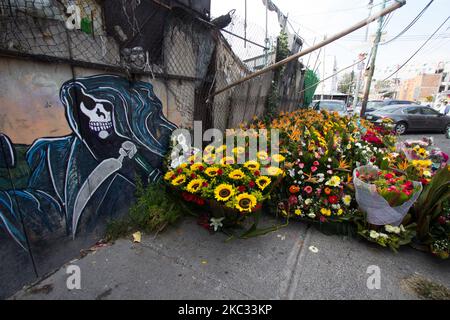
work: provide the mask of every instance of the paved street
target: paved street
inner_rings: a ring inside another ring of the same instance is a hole
[[[61,269],[29,291],[21,291],[13,298],[20,299],[306,299],[413,299],[418,298],[403,285],[403,279],[419,274],[450,288],[449,261],[442,261],[410,248],[403,248],[398,255],[390,251],[368,243],[340,236],[327,236],[313,228],[308,228],[303,224],[291,223],[288,227],[262,237],[228,242],[223,234],[212,235],[198,226],[193,219],[185,219],[182,223],[157,237],[145,236],[141,244],[133,244],[130,239],[118,240],[113,246],[102,249],[74,262],[81,270],[81,290],[68,290],[66,286],[66,268]],[[368,266],[378,266],[381,271],[381,289],[369,290],[366,284],[368,277],[367,270]],[[311,252],[310,245],[318,248],[318,253]],[[265,223],[275,223],[270,219],[265,219]]]

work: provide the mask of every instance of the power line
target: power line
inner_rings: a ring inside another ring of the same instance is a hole
[[[393,76],[406,65],[407,65],[407,63],[413,59],[420,51],[433,37],[445,24],[450,18],[450,16],[448,16],[445,20],[435,31],[413,54],[413,55],[404,62],[396,71],[382,81],[385,81],[392,77]]]
[[[410,29],[422,16],[425,12],[430,6],[434,1],[435,0],[430,0],[430,1],[419,13],[410,23],[410,24],[405,27],[398,35],[393,38],[382,43],[381,44],[381,45],[385,45],[389,43],[394,41],[400,37]]]
[[[356,62],[342,69],[327,77],[302,90],[298,93],[302,93],[305,91],[315,87],[321,83],[332,78],[338,74],[351,68],[365,60],[366,58],[359,60]]]

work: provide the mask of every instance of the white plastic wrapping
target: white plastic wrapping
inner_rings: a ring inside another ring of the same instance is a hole
[[[356,194],[356,199],[361,210],[367,214],[367,221],[371,224],[380,226],[387,225],[399,226],[410,209],[422,192],[422,184],[419,182],[413,182],[415,187],[420,186],[420,189],[406,202],[400,206],[396,207],[391,207],[387,201],[380,195],[378,193],[375,185],[364,182],[355,175],[357,171],[370,173],[371,172],[379,172],[378,167],[368,165],[356,168],[353,173],[353,178]]]

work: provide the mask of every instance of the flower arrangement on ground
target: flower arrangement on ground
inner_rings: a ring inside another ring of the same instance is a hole
[[[269,198],[272,189],[285,173],[282,168],[263,164],[267,162],[259,159],[266,160],[270,156],[265,152],[260,152],[255,160],[250,160],[238,165],[238,155],[245,153],[245,149],[235,148],[232,156],[226,155],[226,145],[216,147],[207,147],[202,154],[192,155],[187,162],[166,173],[164,179],[172,188],[180,192],[184,200],[200,206],[207,206],[210,210],[210,229],[217,231],[224,227],[233,226],[241,223],[248,217],[260,209],[264,201]],[[272,157],[280,163],[284,162],[284,157],[275,153]]]

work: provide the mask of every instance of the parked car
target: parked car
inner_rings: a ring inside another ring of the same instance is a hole
[[[409,105],[395,105],[382,108],[372,113],[365,115],[365,119],[374,123],[381,123],[386,118],[392,119],[395,123],[395,131],[399,134],[403,134],[410,130],[413,131],[425,131],[448,132],[450,129],[450,117],[438,112],[431,107],[413,104]]]
[[[390,106],[397,105],[415,105],[419,106],[420,105],[413,101],[403,100],[397,100],[389,99],[387,100],[373,100],[368,102],[366,110],[366,113],[371,113],[383,108]]]
[[[337,112],[341,115],[343,116],[347,116],[348,114],[347,107],[345,101],[337,100],[317,100],[319,101],[314,101],[312,105],[313,110],[319,111],[324,110],[331,112]]]

